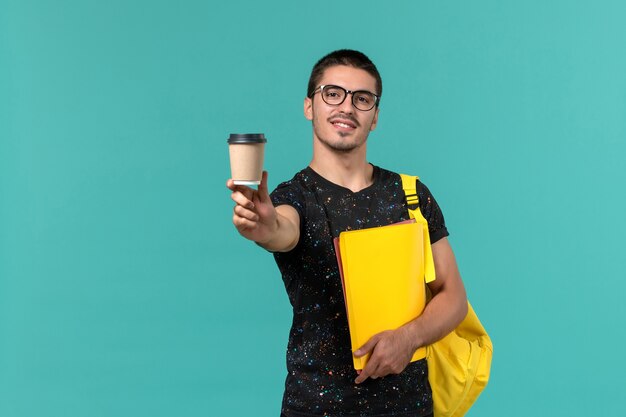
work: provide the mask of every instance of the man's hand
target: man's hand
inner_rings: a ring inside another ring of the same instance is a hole
[[[236,204],[234,208],[233,223],[242,236],[257,243],[268,250],[276,252],[284,252],[293,249],[299,241],[299,233],[300,221],[298,212],[290,205],[281,205],[274,207],[268,192],[267,180],[268,174],[264,170],[261,182],[257,190],[241,185],[235,185],[233,181],[229,179],[226,185],[232,192],[231,197]]]
[[[232,192],[231,197],[236,204],[234,208],[233,223],[240,234],[250,240],[261,243],[261,244],[270,240],[278,228],[277,215],[276,210],[271,201],[268,191],[267,182],[268,174],[264,170],[261,182],[257,190],[241,185],[235,185],[232,179],[228,180],[226,185]]]
[[[409,330],[403,326],[395,330],[384,331],[373,336],[364,345],[354,352],[354,356],[361,357],[371,353],[371,354],[364,368],[355,380],[355,383],[359,384],[365,381],[368,377],[374,379],[391,374],[398,374],[404,370],[409,363],[416,349],[410,337]]]

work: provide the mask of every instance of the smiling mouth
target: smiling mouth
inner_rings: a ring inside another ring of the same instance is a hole
[[[335,119],[337,120],[332,120],[330,121],[333,126],[343,129],[356,129],[357,125],[353,122],[345,119]]]

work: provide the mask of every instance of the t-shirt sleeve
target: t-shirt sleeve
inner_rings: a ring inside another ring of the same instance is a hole
[[[420,211],[427,221],[429,226],[430,240],[432,244],[445,237],[449,236],[449,233],[446,227],[443,214],[438,204],[429,189],[421,181],[417,180],[416,185],[416,191],[418,195]]]
[[[295,208],[299,214],[301,220],[304,218],[305,209],[304,206],[304,199],[302,191],[292,180],[279,184],[275,190],[269,195],[274,206],[285,205],[289,205]]]

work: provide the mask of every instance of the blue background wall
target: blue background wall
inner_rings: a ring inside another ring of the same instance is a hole
[[[61,1],[0,0],[0,416],[278,416],[285,370],[284,355],[291,312],[273,258],[240,237],[231,225],[232,203],[224,184],[229,175],[226,140],[230,132],[264,132],[269,139],[266,162],[272,188],[308,163],[311,156],[311,130],[301,111],[310,68],[321,55],[343,46],[363,50],[378,64],[385,87],[378,130],[370,136],[369,161],[388,168],[422,176],[442,205],[468,292],[496,347],[490,384],[469,415],[475,416],[623,415],[624,270],[626,125],[626,3],[618,1],[432,2],[273,2]]]

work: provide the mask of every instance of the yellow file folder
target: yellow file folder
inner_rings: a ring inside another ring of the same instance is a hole
[[[395,329],[418,317],[423,311],[426,301],[424,270],[424,241],[423,224],[412,221],[385,226],[344,232],[334,241],[341,273],[353,352],[364,344],[373,336],[382,331]],[[354,367],[358,370],[365,366],[368,356],[358,358],[353,356]],[[413,356],[412,361],[424,358],[426,353],[425,348],[419,348]]]

